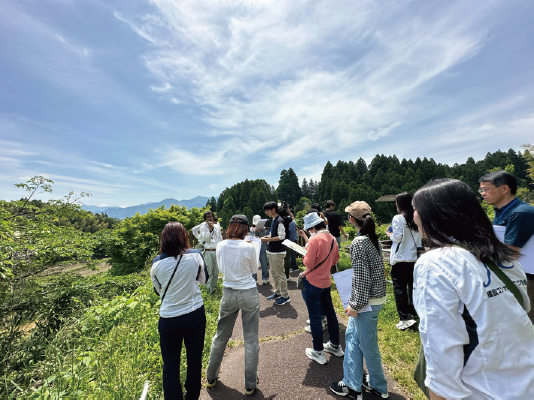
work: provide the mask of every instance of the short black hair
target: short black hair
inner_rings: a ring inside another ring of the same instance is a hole
[[[423,232],[429,240],[431,247],[441,247],[458,245],[469,251],[479,260],[490,258],[497,262],[507,262],[517,259],[521,254],[501,242],[496,236],[491,222],[478,201],[476,196],[466,183],[453,179],[445,178],[435,180],[425,185],[416,192],[413,198],[413,205],[421,220]]]
[[[327,200],[324,205],[324,207],[325,209],[331,207],[329,206],[333,206],[335,207],[336,205],[334,201],[332,200]]]
[[[317,231],[326,229],[326,225],[324,221],[317,224],[318,225],[313,226]]]
[[[208,210],[206,211],[205,211],[203,215],[204,221],[205,221],[208,215],[211,214],[212,214],[213,217],[215,217],[215,215],[212,211]]]
[[[323,211],[322,210],[319,204],[317,203],[313,203],[311,207],[315,209],[319,212]]]
[[[503,170],[492,172],[483,176],[479,179],[479,183],[488,182],[492,184],[497,187],[504,185],[507,185],[510,189],[511,194],[515,195],[517,191],[517,181],[515,177],[509,173]]]
[[[270,202],[265,203],[263,209],[265,210],[269,210],[273,209],[273,208],[277,210],[277,214],[278,212],[278,205],[277,203],[273,201],[268,201]]]

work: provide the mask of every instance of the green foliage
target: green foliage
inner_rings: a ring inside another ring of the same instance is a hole
[[[112,266],[111,272],[116,275],[121,275],[140,271],[158,251],[159,245],[159,236],[165,225],[170,222],[175,221],[181,222],[187,231],[204,221],[202,215],[205,209],[192,208],[188,210],[185,206],[172,206],[168,209],[162,206],[143,215],[137,214],[120,222],[115,228],[112,235],[105,238],[105,252],[109,255]]]

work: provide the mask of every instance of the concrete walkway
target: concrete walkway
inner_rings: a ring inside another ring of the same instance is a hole
[[[304,331],[308,317],[307,309],[300,292],[296,287],[298,272],[293,272],[288,286],[291,302],[283,306],[274,306],[274,302],[266,299],[272,292],[271,284],[258,286],[261,307],[259,328],[260,350],[258,372],[260,381],[255,393],[247,397],[244,393],[244,351],[241,318],[237,318],[231,341],[234,346],[227,349],[221,367],[219,379],[216,386],[210,389],[204,387],[201,393],[201,399],[239,399],[243,398],[258,399],[324,399],[341,398],[330,391],[329,386],[331,382],[341,380],[343,376],[343,359],[325,353],[328,362],[323,366],[309,359],[305,354],[305,349],[312,346],[311,334]],[[393,379],[386,374],[390,399],[395,400],[405,398]],[[344,333],[346,328],[346,316],[338,316],[340,327],[340,342],[345,349]],[[364,399],[379,399],[380,397],[364,391],[363,395]],[[324,342],[328,342],[328,335],[325,331]]]

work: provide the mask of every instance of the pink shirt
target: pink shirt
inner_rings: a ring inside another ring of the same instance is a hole
[[[337,263],[339,259],[339,251],[337,241],[331,234],[326,231],[323,231],[310,238],[306,254],[303,259],[303,263],[307,268],[305,272],[305,275],[309,283],[319,288],[326,288],[331,286],[331,279],[330,270],[331,266]],[[314,267],[325,259],[328,254],[328,259],[317,268],[310,272]],[[333,241],[334,244],[330,253],[330,249]]]

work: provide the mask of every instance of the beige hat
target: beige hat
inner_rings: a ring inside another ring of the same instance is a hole
[[[369,214],[371,213],[371,209],[370,207],[366,202],[362,201],[356,201],[351,204],[345,208],[345,212],[346,212],[350,213],[353,217],[357,219],[362,220],[364,215]]]

